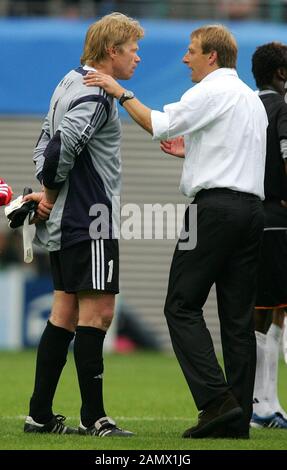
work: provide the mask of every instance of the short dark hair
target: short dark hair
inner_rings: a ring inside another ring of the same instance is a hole
[[[278,68],[283,67],[287,67],[287,46],[281,43],[277,42],[273,42],[257,47],[257,48],[252,57],[252,70],[258,89],[264,85],[269,85],[272,81],[274,74]]]

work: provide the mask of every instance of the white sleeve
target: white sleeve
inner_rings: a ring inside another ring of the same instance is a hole
[[[152,110],[151,115],[152,126],[153,132],[153,140],[165,140],[169,139],[169,118],[168,113]]]
[[[169,104],[164,107],[164,112],[152,111],[151,115],[153,134],[153,140],[164,140],[191,133],[203,127],[212,121],[216,116],[216,106],[214,106],[210,97],[205,88],[201,86],[196,86],[185,93],[179,102]]]

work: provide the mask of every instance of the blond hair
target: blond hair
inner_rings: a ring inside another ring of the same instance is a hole
[[[81,64],[89,64],[92,62],[98,63],[105,59],[108,54],[107,50],[111,47],[119,47],[131,39],[136,41],[140,39],[144,36],[144,31],[139,22],[123,14],[115,12],[101,18],[101,19],[91,25],[88,30],[86,35],[83,54],[81,58]]]
[[[236,41],[234,37],[228,29],[222,25],[207,25],[193,31],[191,34],[191,38],[199,38],[201,41],[202,52],[206,54],[212,51],[217,51],[217,63],[219,67],[236,68],[237,54],[237,45]]]

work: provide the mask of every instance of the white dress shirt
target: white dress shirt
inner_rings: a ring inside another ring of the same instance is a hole
[[[200,82],[186,92],[179,102],[169,104],[164,107],[164,112],[152,111],[151,115],[154,140],[164,140],[183,135],[185,144],[185,157],[180,185],[180,189],[187,197],[194,197],[196,193],[202,189],[219,188],[226,188],[254,194],[264,200],[264,179],[266,148],[266,129],[268,125],[267,114],[261,100],[255,92],[239,79],[235,69],[221,68],[209,74]]]

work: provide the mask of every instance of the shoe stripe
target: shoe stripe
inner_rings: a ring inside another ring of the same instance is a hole
[[[281,413],[274,413],[273,415],[262,417],[258,416],[255,414],[253,414],[250,424],[251,427],[256,428],[266,428],[287,429],[287,420],[284,419],[280,414]]]
[[[50,433],[61,434],[65,434],[67,431],[68,427],[62,424],[57,422],[53,428],[51,429]]]
[[[112,431],[111,429],[108,429],[100,431],[98,435],[101,437],[104,437],[112,432]]]
[[[86,429],[85,432],[86,435],[90,435],[94,436],[97,435],[97,430],[94,428],[90,429]]]

